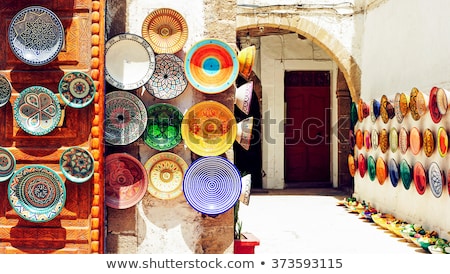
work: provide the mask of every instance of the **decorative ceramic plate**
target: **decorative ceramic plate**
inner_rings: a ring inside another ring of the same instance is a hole
[[[169,152],[162,152],[154,155],[146,162],[144,166],[147,171],[149,180],[147,189],[150,194],[159,199],[173,199],[179,196],[183,193],[182,188],[183,177],[188,167],[187,163],[179,155]]]
[[[363,154],[360,153],[358,157],[358,168],[361,178],[363,178],[367,170],[367,163],[366,159]]]
[[[66,189],[62,180],[56,172],[46,166],[36,165],[31,165],[20,168],[11,178],[8,187],[8,198],[11,206],[20,217],[31,222],[39,223],[43,222],[47,222],[57,217],[65,205],[66,197]]]
[[[146,17],[142,25],[142,35],[150,44],[155,52],[160,54],[165,53],[172,54],[181,50],[187,41],[188,35],[188,26],[183,16],[178,11],[168,8],[161,8],[153,11]]]
[[[417,121],[420,119],[424,111],[424,109],[423,111],[425,101],[424,98],[423,94],[417,88],[413,87],[411,90],[410,95],[410,101],[409,105],[412,118]]]
[[[410,110],[409,105],[410,99],[408,95],[402,92],[400,95],[399,102],[399,106],[400,112],[404,118],[407,114],[408,114]]]
[[[364,138],[363,133],[361,129],[358,129],[356,132],[355,139],[356,137],[356,146],[358,149],[362,149],[362,148],[364,144]]]
[[[354,177],[357,170],[357,163],[352,154],[349,154],[348,157],[348,164],[349,172],[352,177]]]
[[[247,115],[248,115],[250,111],[251,103],[253,92],[253,81],[250,81],[240,86],[236,89],[235,100],[235,104],[241,111]]]
[[[117,35],[109,39],[105,45],[105,78],[108,83],[117,88],[123,90],[132,90],[144,86],[150,79],[155,69],[156,64],[155,55],[151,46],[145,39],[137,35],[129,33]]]
[[[12,86],[9,80],[2,74],[0,74],[0,107],[2,107],[6,105],[9,101],[12,93]]]
[[[411,168],[411,167],[405,159],[403,159],[400,163],[400,177],[402,181],[404,187],[407,191],[410,187],[412,179]]]
[[[239,72],[243,77],[247,79],[250,77],[254,63],[255,59],[256,51],[256,46],[252,45],[245,48],[238,52]]]
[[[227,151],[234,143],[237,133],[237,126],[235,118],[232,112],[224,105],[215,101],[210,100],[200,102],[192,106],[186,113],[183,118],[181,129],[182,137],[185,143],[191,151],[201,156],[217,156]]]
[[[113,153],[105,157],[105,204],[109,207],[117,209],[124,209],[129,208],[135,205],[140,201],[141,201],[147,191],[148,185],[148,176],[146,170],[139,160],[126,153]]]
[[[378,156],[376,163],[376,174],[378,181],[380,185],[383,185],[388,175],[388,168],[383,158],[379,157]]]
[[[65,39],[64,28],[60,20],[53,11],[41,6],[29,6],[18,12],[11,20],[8,31],[8,38],[11,49],[17,58],[28,65],[39,66],[47,64],[54,60],[62,49]]]
[[[370,111],[368,105],[361,99],[359,99],[358,104],[358,120],[361,122],[368,116]]]
[[[377,130],[376,129],[372,129],[371,134],[371,141],[373,150],[376,150],[378,148],[379,144],[379,135]]]
[[[389,137],[389,145],[392,152],[395,153],[397,151],[398,147],[398,133],[396,128],[394,127],[393,126],[390,130]]]
[[[441,170],[439,166],[436,162],[434,162],[430,164],[428,171],[428,177],[431,191],[436,198],[439,198],[442,194],[443,190],[443,186],[445,181],[444,173]]]
[[[404,154],[406,153],[409,147],[409,134],[406,128],[402,127],[400,130],[398,138],[398,141],[401,153]]]
[[[76,183],[83,183],[87,181],[91,178],[94,173],[94,159],[89,151],[81,147],[70,147],[63,152],[60,158],[60,168],[64,176],[69,180]]]
[[[383,153],[387,153],[385,152],[388,151],[389,147],[389,134],[386,129],[382,129],[380,132],[379,137],[379,144],[380,148]]]
[[[371,143],[371,135],[369,131],[370,130],[364,130],[364,135],[363,133],[364,139],[364,146],[367,152],[368,151],[369,151],[372,146]]]
[[[371,101],[370,107],[369,109],[370,115],[372,122],[376,122],[376,121],[380,114],[380,102],[378,100],[374,99],[372,100]]]
[[[369,176],[370,180],[373,181],[374,181],[377,175],[376,172],[376,164],[375,160],[371,154],[367,159],[367,169]]]
[[[239,64],[235,50],[229,45],[221,40],[213,39],[207,39],[198,42],[191,47],[187,53],[185,59],[185,72],[188,80],[195,89],[207,94],[212,94],[219,93],[224,91],[234,84],[239,72]]]
[[[437,145],[439,153],[441,157],[445,157],[448,151],[448,135],[446,131],[443,127],[441,127],[438,129],[437,140]]]
[[[350,113],[351,123],[351,128],[355,128],[354,127],[358,121],[358,114],[357,107],[355,102],[352,102],[351,105]]]
[[[181,132],[181,125],[183,118],[183,114],[178,109],[178,108],[172,105],[163,103],[157,103],[159,104],[154,104],[148,107],[147,112],[148,116],[146,129],[143,138],[145,143],[152,148],[161,151],[173,148],[180,143],[182,139]]]
[[[399,178],[400,178],[399,169],[397,162],[396,163],[395,159],[391,158],[388,165],[389,174],[390,180],[393,186],[393,187],[397,187]]]
[[[447,111],[448,107],[448,100],[449,92],[446,90],[442,88],[438,88],[436,95],[437,105],[438,108],[441,115],[445,115]]]
[[[250,204],[249,203],[251,191],[251,174],[247,174],[241,178],[242,185],[241,192],[239,199],[239,201],[246,205]]]
[[[426,156],[429,157],[432,155],[435,149],[435,140],[433,132],[429,129],[426,129],[423,133],[423,149]]]
[[[147,91],[155,97],[161,99],[165,100],[172,99],[178,96],[183,93],[186,88],[188,83],[184,73],[184,69],[183,60],[175,55],[171,54],[158,54],[155,59],[156,61],[156,65],[155,70],[151,77],[149,81],[144,85]]]
[[[420,150],[421,150],[423,141],[420,131],[415,127],[413,127],[410,131],[409,137],[410,139],[410,148],[413,154],[415,155],[419,154]]]
[[[105,141],[113,145],[127,145],[137,140],[142,134],[146,128],[147,124],[147,111],[144,104],[140,98],[130,92],[124,91],[114,91],[106,94],[105,99]]]
[[[96,88],[93,79],[87,74],[83,72],[70,72],[65,74],[62,78],[59,83],[58,90],[61,97],[64,102],[69,106],[75,108],[82,108],[90,104],[93,100],[96,92]]]
[[[393,105],[386,95],[382,95],[380,106],[380,114],[382,118],[382,121],[386,124],[391,119],[395,116],[394,106]]]
[[[437,102],[437,93],[438,89],[437,87],[433,87],[430,92],[429,96],[428,107],[430,111],[430,116],[434,123],[439,123],[442,117],[442,115],[439,110]]]
[[[8,149],[0,147],[0,182],[3,182],[9,180],[13,174],[15,170],[16,165],[16,161],[14,156]]]
[[[394,100],[394,108],[395,116],[397,119],[398,123],[400,123],[402,122],[404,117],[402,112],[401,109],[400,105],[401,97],[401,93],[396,93]]]
[[[420,162],[416,162],[413,169],[413,178],[414,184],[418,193],[421,195],[425,194],[426,188],[427,179],[426,175],[427,175],[425,170],[423,166]]]
[[[207,157],[202,157],[192,162],[185,174],[183,182],[183,191],[187,201],[194,209],[201,213],[208,215],[216,215],[224,213],[233,207],[240,197],[242,186],[241,176],[235,165],[225,158],[218,156],[209,156]]]
[[[23,90],[16,99],[14,103],[14,117],[21,129],[32,135],[44,135],[50,133],[57,126],[60,121],[61,115],[61,110],[59,101],[55,94],[47,88],[40,86],[32,86]]]
[[[251,143],[252,138],[253,122],[253,117],[247,117],[239,122],[237,125],[236,141],[240,146],[246,150],[249,150]]]

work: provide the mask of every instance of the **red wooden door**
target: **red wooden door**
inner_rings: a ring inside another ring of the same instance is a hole
[[[287,72],[285,80],[285,98],[286,110],[285,133],[285,179],[287,184],[291,183],[330,182],[330,119],[329,115],[330,105],[330,95],[329,72]]]

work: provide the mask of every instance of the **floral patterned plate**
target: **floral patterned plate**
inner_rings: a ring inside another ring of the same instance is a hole
[[[77,183],[83,183],[89,180],[92,176],[94,172],[94,159],[90,152],[84,148],[78,147],[70,147],[63,152],[60,158],[60,168],[64,176],[71,181]]]

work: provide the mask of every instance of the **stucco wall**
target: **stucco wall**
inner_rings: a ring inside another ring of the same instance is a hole
[[[434,86],[450,89],[450,72],[450,38],[448,34],[450,2],[445,0],[428,1],[424,0],[389,0],[381,3],[368,10],[365,17],[362,44],[361,69],[362,73],[361,88],[361,98],[368,103],[373,99],[380,101],[383,94],[393,101],[397,92],[403,92],[409,96],[412,88],[416,87],[428,97],[430,90]],[[450,199],[447,184],[445,184],[442,196],[438,198],[434,197],[428,184],[425,194],[420,196],[416,191],[413,181],[409,190],[404,189],[400,180],[398,187],[392,187],[389,177],[382,186],[376,181],[371,181],[367,175],[362,179],[358,173],[355,177],[355,192],[357,196],[369,202],[382,211],[391,213],[409,222],[418,223],[429,229],[438,231],[442,237],[449,237],[450,225]],[[380,118],[374,123],[368,118],[357,124],[356,128],[369,129],[375,128],[380,132],[383,127],[389,131],[394,126],[398,131],[402,126],[409,130],[415,126],[422,132],[429,127],[436,136],[437,129],[441,126],[448,130],[450,123],[450,117],[448,112],[438,124],[432,121],[428,110],[425,115],[417,121],[413,120],[409,113],[400,124],[395,117],[386,124]],[[447,177],[450,167],[449,156],[441,157],[436,149],[430,157],[425,156],[423,150],[417,155],[413,155],[409,149],[403,156],[399,151],[394,153],[390,150],[383,154],[379,149],[367,152],[356,150],[357,154],[361,152],[367,157],[371,155],[376,159],[381,156],[386,162],[393,157],[399,164],[401,159],[406,159],[412,167],[417,161],[422,163],[426,171],[432,162],[436,162]]]

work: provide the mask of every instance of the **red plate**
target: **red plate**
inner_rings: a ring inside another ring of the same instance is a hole
[[[367,170],[367,163],[365,158],[363,154],[359,154],[358,159],[358,167],[361,178],[362,176],[363,178]]]
[[[445,157],[447,153],[448,149],[448,136],[446,130],[442,127],[441,126],[438,130],[437,144],[439,153],[441,157]]]
[[[442,116],[441,112],[439,110],[437,100],[437,93],[438,89],[437,87],[433,87],[430,92],[429,97],[429,102],[428,107],[430,111],[430,115],[434,123],[439,123],[440,119],[441,121]]]
[[[423,195],[425,193],[426,187],[427,178],[425,170],[423,166],[420,162],[416,162],[413,169],[413,179],[415,187],[417,191],[420,195]]]
[[[371,144],[371,135],[369,131],[367,130],[365,130],[364,133],[364,145],[366,149],[366,151],[369,151],[372,145]]]

